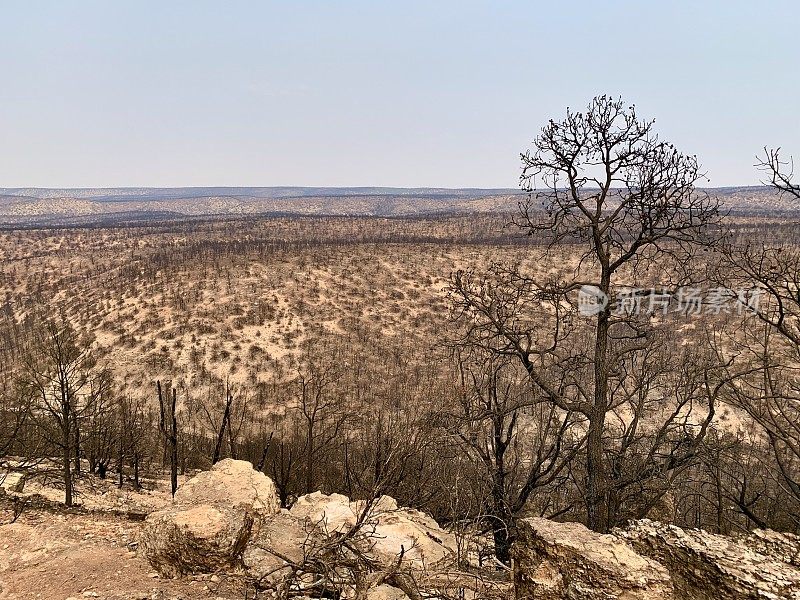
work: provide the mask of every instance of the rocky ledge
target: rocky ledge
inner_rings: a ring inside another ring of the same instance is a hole
[[[138,546],[156,570],[166,576],[222,572],[238,572],[257,588],[280,596],[338,597],[356,600],[421,600],[425,598],[509,598],[545,600],[686,600],[783,599],[800,600],[800,537],[761,530],[739,539],[642,520],[602,536],[577,523],[559,523],[539,518],[520,520],[513,549],[513,588],[502,569],[460,570],[456,536],[440,527],[430,516],[413,509],[401,507],[387,495],[367,501],[353,501],[342,495],[317,492],[300,497],[289,510],[280,508],[273,482],[249,463],[227,459],[180,486],[171,507],[148,515]]]
[[[769,531],[757,531],[748,536],[736,538],[713,534],[700,530],[688,530],[643,519],[606,535],[595,533],[577,523],[556,523],[543,519],[533,518],[520,521],[518,538],[514,548],[515,567],[514,571],[515,597],[548,600],[562,599],[687,600],[800,599],[800,537]]]

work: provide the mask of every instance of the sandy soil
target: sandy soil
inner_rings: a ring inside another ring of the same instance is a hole
[[[125,517],[97,512],[68,512],[64,510],[42,509],[26,510],[14,523],[9,523],[12,515],[7,505],[0,518],[0,570],[0,599],[65,599],[99,598],[121,600],[214,598],[219,599],[245,598],[245,590],[237,577],[200,576],[172,580],[159,578],[147,561],[136,553],[136,542],[141,524]]]

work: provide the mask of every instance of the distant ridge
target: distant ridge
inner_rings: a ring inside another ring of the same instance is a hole
[[[291,186],[256,187],[177,187],[173,188],[153,187],[89,188],[0,188],[0,195],[46,199],[65,197],[97,200],[98,201],[114,201],[119,198],[130,200],[157,200],[214,197],[223,196],[227,197],[266,198],[272,199],[283,198],[368,196],[427,196],[459,198],[470,198],[523,193],[520,189],[490,188],[441,188],[351,187],[313,187]]]
[[[509,188],[437,188],[353,187],[305,187],[278,186],[274,187],[86,188],[0,188],[0,226],[9,227],[55,226],[85,224],[109,224],[126,222],[257,216],[339,216],[404,217],[479,213],[508,213],[516,210],[526,191]],[[763,186],[707,188],[708,193],[719,198],[727,210],[740,214],[767,215],[800,215],[800,203],[782,197],[771,188]]]

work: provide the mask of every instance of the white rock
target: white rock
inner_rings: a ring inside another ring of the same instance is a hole
[[[382,584],[371,588],[367,591],[366,600],[407,600],[408,596],[400,589],[386,584]]]
[[[521,519],[517,525],[518,535],[512,550],[515,561],[514,579],[517,596],[542,600],[560,600],[564,598],[579,598],[587,600],[607,600],[617,598],[627,600],[670,600],[675,598],[672,581],[666,569],[661,565],[636,553],[628,544],[611,535],[595,533],[579,523],[558,523],[540,518]]]
[[[371,505],[368,515],[363,519],[358,538],[360,549],[385,566],[393,566],[402,553],[403,565],[419,569],[425,569],[453,559],[456,551],[455,537],[438,526],[434,519],[422,512],[407,508],[398,508],[397,502],[389,496],[382,496]],[[348,497],[338,494],[327,495],[320,492],[300,496],[290,511],[291,515],[318,527],[327,534],[349,531],[358,521],[366,507],[365,501],[349,501]]]
[[[176,493],[174,503],[178,506],[193,506],[201,503],[219,507],[245,506],[256,514],[272,515],[280,509],[280,503],[274,484],[270,478],[254,469],[251,463],[241,460],[225,459],[216,463],[210,471],[203,471],[179,487]]]
[[[0,487],[9,492],[13,492],[20,493],[24,491],[25,481],[25,473],[10,471],[0,476]]]
[[[356,524],[357,517],[356,513],[351,506],[350,501],[345,495],[336,494],[327,495],[319,491],[300,496],[292,506],[289,512],[294,517],[301,520],[305,520],[329,533],[347,531]]]
[[[202,472],[178,488],[172,508],[152,513],[147,517],[140,541],[140,547],[149,561],[162,575],[170,577],[189,573],[208,572],[237,567],[254,524],[278,511],[279,503],[273,482],[262,473],[255,471],[249,462],[226,459],[216,464],[211,471]]]

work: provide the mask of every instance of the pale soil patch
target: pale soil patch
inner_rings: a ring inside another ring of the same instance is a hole
[[[235,578],[201,576],[176,580],[158,578],[147,561],[134,551],[141,524],[120,517],[98,514],[54,514],[43,511],[30,511],[23,514],[16,523],[0,525],[0,599],[36,599],[99,598],[118,600],[220,598],[231,599],[244,597],[241,581]]]

